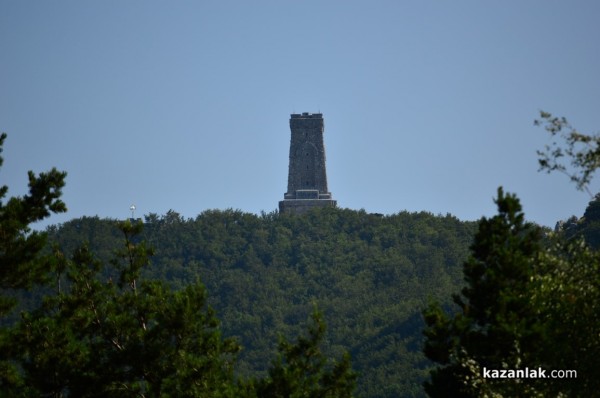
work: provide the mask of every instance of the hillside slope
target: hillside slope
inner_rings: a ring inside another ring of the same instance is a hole
[[[456,217],[404,212],[388,216],[344,209],[318,209],[304,216],[292,216],[273,213],[259,216],[232,210],[207,210],[194,219],[184,219],[172,210],[162,217],[155,214],[146,215],[143,237],[157,250],[146,276],[166,280],[178,288],[199,279],[207,286],[210,304],[217,310],[225,336],[236,336],[245,348],[240,355],[237,369],[240,374],[262,373],[274,354],[278,335],[293,336],[298,334],[315,304],[324,312],[328,328],[325,352],[338,357],[344,349],[352,354],[353,368],[360,373],[356,395],[367,397],[423,396],[422,384],[428,364],[421,352],[423,323],[420,312],[431,297],[446,303],[462,283],[462,263],[466,258],[477,223],[459,221]],[[68,252],[86,240],[99,258],[109,260],[115,247],[123,244],[114,220],[84,217],[50,229],[50,238]]]

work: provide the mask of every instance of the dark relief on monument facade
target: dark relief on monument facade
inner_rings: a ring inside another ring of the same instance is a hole
[[[325,151],[323,138],[324,126],[324,121],[321,113],[303,113],[301,114],[292,114],[290,118],[291,139],[290,146],[288,184],[287,191],[284,195],[284,200],[279,202],[279,211],[283,213],[301,214],[314,207],[336,206],[336,201],[332,199],[331,194],[328,190],[325,162]]]

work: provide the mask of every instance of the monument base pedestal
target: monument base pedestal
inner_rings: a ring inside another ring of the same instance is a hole
[[[298,214],[303,214],[313,208],[318,207],[336,207],[338,201],[330,199],[287,199],[279,202],[279,213]]]

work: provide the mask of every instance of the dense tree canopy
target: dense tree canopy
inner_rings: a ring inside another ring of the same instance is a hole
[[[236,396],[232,379],[233,361],[239,348],[233,341],[221,339],[217,320],[213,311],[206,307],[206,295],[201,285],[192,283],[179,291],[170,290],[160,281],[140,280],[140,271],[148,262],[148,253],[144,243],[134,244],[131,237],[141,225],[133,226],[127,223],[122,226],[125,237],[125,247],[119,252],[108,277],[99,275],[105,270],[103,262],[96,260],[85,245],[78,249],[69,261],[61,256],[54,269],[56,277],[53,287],[57,294],[46,296],[42,306],[34,311],[23,315],[23,319],[12,332],[13,355],[22,364],[25,378],[26,394],[83,397],[168,396],[187,397],[210,396]]]
[[[281,397],[350,397],[355,390],[362,397],[466,396],[594,396],[600,388],[600,379],[596,377],[600,329],[600,197],[593,198],[583,216],[559,224],[554,234],[526,221],[517,197],[498,190],[498,214],[474,224],[449,216],[403,212],[388,216],[335,208],[316,209],[302,216],[271,213],[258,216],[233,210],[211,210],[187,220],[174,211],[123,222],[86,216],[48,229],[48,234],[30,230],[30,224],[67,208],[60,198],[66,173],[53,170],[37,175],[29,171],[29,194],[4,200],[9,187],[0,186],[0,397],[39,396],[68,397],[142,396]],[[600,163],[599,137],[580,134],[563,119],[542,111],[539,121],[553,137],[563,139],[538,152],[541,170],[563,172],[585,190]],[[517,369],[576,370],[577,379],[488,378],[485,370]],[[304,320],[314,311],[305,332]],[[1,134],[0,153],[6,136]]]
[[[599,388],[594,360],[599,356],[600,257],[598,253],[599,199],[593,199],[582,217],[563,222],[555,234],[526,221],[517,197],[498,191],[498,215],[476,223],[460,221],[451,216],[402,212],[387,216],[345,209],[321,208],[300,216],[273,213],[254,215],[235,210],[210,210],[187,220],[174,211],[124,223],[96,217],[82,217],[48,229],[49,244],[44,234],[30,231],[29,224],[66,208],[59,198],[65,174],[55,170],[36,176],[30,173],[30,195],[0,203],[2,309],[0,336],[0,396],[275,396],[351,396],[353,391],[365,397],[423,397],[423,381],[430,396],[502,396],[593,395]],[[483,369],[520,369],[524,368],[577,369],[577,380],[496,380],[483,377]],[[18,299],[21,315],[18,319],[7,313]],[[305,328],[305,320],[316,305],[320,309]],[[588,173],[577,181],[588,182]]]
[[[30,170],[28,174],[29,184],[29,193],[22,197],[11,197],[5,203],[3,200],[8,192],[8,186],[0,186],[0,322],[17,303],[14,292],[17,289],[31,288],[34,284],[42,281],[48,268],[51,258],[46,256],[41,256],[41,252],[46,243],[46,234],[31,230],[29,225],[46,217],[52,212],[57,213],[66,211],[66,206],[60,199],[66,173],[53,169],[49,172],[36,175]],[[8,385],[16,385],[21,382],[18,376],[18,370],[7,354],[12,344],[5,334],[4,330],[0,330],[0,391],[9,391]],[[0,154],[7,135],[3,132],[0,136]],[[0,155],[0,167],[3,163],[3,159]]]
[[[430,396],[498,397],[509,396],[535,397],[552,396],[596,396],[600,387],[597,375],[597,359],[600,355],[600,316],[600,254],[599,249],[600,203],[598,194],[590,203],[582,218],[573,217],[567,221],[558,223],[555,233],[544,233],[539,227],[526,223],[518,199],[512,195],[505,195],[500,188],[497,199],[498,216],[481,220],[471,250],[471,255],[464,265],[465,286],[460,295],[454,295],[455,310],[449,312],[434,302],[424,312],[426,323],[424,352],[436,364],[424,386]],[[543,125],[554,139],[559,138],[565,142],[554,142],[538,153],[541,171],[566,173],[580,190],[587,190],[593,174],[600,166],[600,137],[580,134],[564,119],[542,111],[535,125]],[[523,376],[503,378],[493,377],[488,370],[515,372],[535,368],[533,377]]]
[[[142,238],[156,250],[151,266],[141,272],[144,277],[166,281],[172,288],[181,289],[200,278],[208,290],[207,302],[215,309],[222,323],[223,336],[235,337],[243,347],[235,368],[238,376],[268,377],[268,365],[276,354],[280,336],[290,340],[302,333],[304,321],[316,303],[329,324],[322,342],[323,354],[339,359],[347,349],[351,353],[353,368],[359,373],[356,395],[389,397],[406,396],[424,396],[421,384],[426,376],[429,363],[421,352],[423,322],[419,312],[431,298],[443,300],[462,285],[460,264],[466,259],[475,224],[458,221],[455,217],[406,212],[385,216],[345,209],[317,209],[302,217],[273,213],[258,216],[233,210],[209,210],[192,219],[185,219],[172,210],[164,215],[146,215]],[[87,240],[91,251],[108,260],[121,240],[115,221],[85,217],[51,228],[50,235],[66,252],[71,252]]]
[[[514,196],[505,195],[500,188],[497,199],[498,215],[489,219],[482,219],[471,249],[471,255],[464,265],[465,286],[460,295],[454,295],[454,301],[459,310],[455,315],[448,316],[439,305],[432,305],[424,314],[427,325],[425,351],[428,357],[441,365],[431,373],[431,381],[426,383],[426,391],[432,397],[461,396],[479,396],[483,393],[505,396],[522,396],[524,392],[535,391],[529,380],[487,380],[482,377],[483,369],[517,369],[527,366],[534,368],[540,365],[540,358],[531,355],[539,352],[539,345],[544,344],[541,322],[538,311],[531,301],[530,293],[533,278],[539,270],[537,260],[542,248],[542,235],[539,227],[525,222],[519,201]]]
[[[66,206],[60,199],[66,173],[53,169],[48,172],[36,175],[30,170],[28,174],[29,186],[29,193],[22,197],[10,197],[5,204],[3,200],[8,192],[8,186],[0,186],[0,291],[30,287],[35,283],[41,281],[46,268],[45,262],[49,259],[39,255],[46,243],[46,234],[31,230],[29,226],[33,223],[49,216],[51,212],[58,213],[66,211]],[[16,303],[5,295],[0,294],[0,316],[4,314]],[[0,136],[0,154],[7,135],[3,132]],[[3,159],[0,155],[0,167],[3,163]]]
[[[600,253],[588,247],[583,239],[572,236],[568,240],[563,234],[543,233],[539,227],[526,223],[518,200],[515,196],[505,195],[500,189],[498,197],[498,216],[481,221],[471,249],[471,257],[464,263],[465,287],[460,295],[453,296],[458,311],[449,313],[434,303],[423,313],[427,324],[425,354],[438,365],[431,373],[431,379],[425,384],[427,393],[432,397],[459,396],[469,397],[492,396],[504,397],[595,396],[600,386],[597,376],[597,359],[600,354],[600,318],[597,313],[600,305]],[[489,370],[518,370],[545,369],[545,377],[490,378]],[[576,377],[552,378],[551,371],[575,370]]]
[[[309,328],[309,339],[300,337],[296,346],[281,340],[279,361],[274,361],[268,379],[235,377],[233,371],[240,345],[231,338],[223,339],[215,313],[207,304],[205,290],[197,276],[176,287],[152,276],[149,265],[152,252],[138,235],[143,224],[104,222],[108,234],[93,241],[100,244],[103,255],[111,251],[111,260],[96,257],[84,241],[71,241],[62,248],[56,243],[45,248],[45,234],[30,231],[29,224],[47,216],[50,211],[65,211],[59,195],[66,175],[53,170],[38,177],[30,173],[30,195],[20,198],[11,198],[5,206],[0,203],[0,243],[2,308],[0,334],[0,396],[13,397],[47,396],[58,397],[205,397],[265,396],[261,392],[268,391],[271,396],[352,396],[355,378],[347,353],[343,352],[341,362],[332,364],[320,350],[324,329],[319,313],[315,313],[315,325]],[[13,320],[5,315],[19,297],[22,305],[21,320]],[[124,234],[117,243],[112,238],[118,229]],[[37,298],[24,303],[32,293],[37,293]],[[178,222],[170,212],[166,219]],[[3,197],[8,190],[4,186],[0,191]]]

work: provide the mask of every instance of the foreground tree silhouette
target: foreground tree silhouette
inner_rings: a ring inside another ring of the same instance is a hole
[[[133,243],[133,237],[141,228],[141,224],[134,225],[127,222],[120,225],[125,237],[125,245],[113,263],[113,269],[105,269],[85,247],[80,248],[69,261],[57,253],[55,294],[46,297],[40,309],[23,315],[23,320],[13,332],[12,339],[18,352],[12,352],[22,365],[28,389],[25,393],[47,396],[100,397],[167,396],[188,397],[209,396],[220,397],[235,396],[235,385],[233,381],[233,363],[239,347],[234,341],[221,338],[217,320],[213,311],[207,307],[205,289],[198,283],[194,283],[179,291],[173,291],[158,281],[140,281],[140,270],[148,264],[150,251],[141,243]]]
[[[50,171],[36,176],[32,171],[28,171],[29,187],[29,193],[22,197],[12,197],[4,204],[2,200],[9,191],[6,185],[0,187],[0,293],[9,289],[29,288],[33,283],[40,282],[47,268],[46,264],[47,258],[39,255],[46,243],[46,234],[36,231],[31,231],[29,225],[47,217],[52,213],[66,212],[66,205],[60,200],[66,172],[59,172],[54,168]],[[0,294],[0,316],[4,315],[15,304],[13,299]],[[4,141],[7,137],[6,133],[1,133],[0,138],[0,154],[3,150]],[[3,159],[0,155],[0,167],[3,163]]]
[[[120,223],[125,242],[109,265],[98,261],[86,246],[79,247],[69,259],[56,247],[44,257],[39,254],[45,244],[45,235],[29,231],[29,223],[42,219],[51,212],[67,210],[59,198],[65,174],[54,170],[37,178],[30,173],[31,195],[10,200],[6,206],[0,208],[2,288],[28,288],[34,283],[44,282],[47,293],[38,309],[21,313],[21,320],[11,327],[0,329],[0,397],[209,397],[270,396],[257,392],[256,387],[291,382],[290,378],[277,376],[265,381],[248,382],[234,379],[233,370],[239,346],[234,340],[222,338],[215,312],[207,306],[205,288],[197,281],[175,291],[158,280],[140,279],[141,269],[149,265],[152,250],[136,238],[143,224]],[[319,317],[317,329],[310,329],[310,340],[299,339],[300,351],[294,350],[293,356],[287,356],[288,345],[282,343],[281,348],[289,362],[286,366],[286,374],[298,376],[296,392],[306,396],[334,396],[330,392],[342,391],[349,397],[355,380],[347,357],[330,372],[320,366],[328,361],[321,355],[319,365],[306,368],[303,364],[314,364],[315,344],[322,340],[324,328]],[[7,298],[3,302],[6,311],[14,303]],[[318,386],[314,388],[307,380],[318,380]],[[0,191],[3,196],[8,189],[4,186]]]
[[[565,117],[557,117],[548,112],[540,111],[540,117],[534,121],[534,125],[543,127],[550,135],[553,141],[542,150],[537,151],[540,170],[549,173],[557,171],[568,176],[571,181],[575,183],[578,190],[585,190],[592,197],[589,186],[595,172],[600,166],[600,136],[581,133],[572,126]]]
[[[4,204],[3,200],[8,192],[8,187],[4,185],[0,187],[0,321],[14,306],[17,301],[9,294],[12,290],[29,288],[34,284],[42,281],[51,258],[40,254],[46,243],[46,234],[36,231],[31,231],[30,224],[44,219],[52,213],[66,212],[66,206],[60,199],[66,173],[54,169],[36,176],[32,171],[28,171],[29,187],[29,193],[22,197],[11,197]],[[7,357],[8,348],[12,345],[6,334],[6,328],[0,328],[0,393],[11,394],[11,386],[20,385],[21,381],[16,367]],[[0,138],[0,154],[3,149],[4,142],[7,137],[6,133],[1,133]],[[3,163],[3,159],[0,155],[0,167]]]
[[[466,288],[453,299],[459,310],[451,316],[433,303],[423,312],[426,323],[424,353],[438,365],[431,372],[431,379],[425,383],[426,392],[431,396],[499,397],[508,396],[596,396],[600,388],[600,380],[597,376],[597,359],[600,355],[600,252],[589,247],[585,241],[597,248],[597,226],[598,198],[590,203],[582,220],[573,220],[557,234],[546,233],[542,240],[540,228],[526,223],[517,198],[498,191],[498,215],[490,219],[482,219],[471,250],[472,254],[464,266]],[[542,111],[535,125],[543,125],[553,138],[559,138],[565,142],[554,142],[538,153],[540,169],[549,172],[558,171],[569,176],[579,189],[587,191],[594,172],[600,167],[600,138],[579,133],[564,119]],[[572,370],[577,372],[576,378],[558,379],[492,379],[483,377],[483,369],[525,369]]]
[[[545,382],[547,396],[557,396],[560,392],[565,396],[596,396],[600,390],[600,380],[598,376],[598,359],[600,355],[600,284],[600,252],[591,248],[581,239],[565,240],[561,235],[551,237],[551,243],[541,256],[540,261],[544,268],[534,279],[534,288],[530,294],[532,305],[538,308],[545,321],[546,344],[542,347],[541,356],[550,369],[572,369],[577,371],[577,378],[565,379],[557,379]]]
[[[537,257],[541,250],[541,232],[539,227],[525,222],[518,199],[512,195],[505,195],[500,187],[497,199],[498,215],[481,221],[471,249],[471,257],[463,264],[466,285],[461,294],[453,297],[454,302],[458,307],[458,312],[453,315],[446,314],[439,305],[433,304],[423,313],[427,327],[424,332],[426,339],[424,351],[428,358],[440,365],[431,372],[431,380],[425,383],[426,392],[432,397],[501,395],[512,396],[535,395],[537,384],[535,380],[501,380],[483,379],[482,374],[483,369],[518,369],[526,367],[535,368],[541,365],[538,353],[545,340],[539,312],[532,304],[530,298],[533,277],[538,270]]]
[[[325,335],[325,325],[321,314],[315,309],[312,315],[308,330],[307,336],[300,336],[295,343],[290,343],[285,339],[281,339],[279,345],[279,356],[273,363],[267,378],[257,381],[255,386],[252,386],[251,396],[281,398],[299,398],[303,397],[326,398],[338,398],[351,397],[355,386],[357,376],[352,370],[349,355],[345,354],[341,362],[332,362],[321,352],[320,347]]]
[[[546,309],[551,346],[546,356],[557,369],[576,369],[579,373],[576,381],[557,383],[558,387],[572,396],[595,396],[600,389],[600,380],[597,376],[597,359],[600,355],[600,261],[600,193],[593,196],[589,189],[593,177],[600,165],[600,134],[582,134],[570,124],[565,117],[555,117],[550,112],[540,111],[540,118],[534,121],[534,125],[543,126],[553,139],[552,144],[545,147],[544,151],[538,151],[540,169],[550,173],[556,171],[566,174],[579,190],[585,190],[592,198],[581,220],[573,217],[562,227],[543,256],[545,272],[537,276],[539,283],[534,299],[538,306]]]

